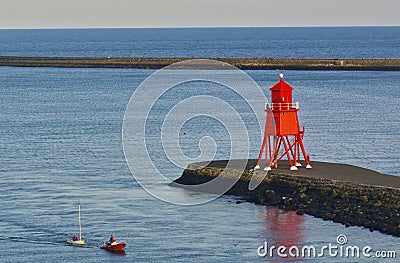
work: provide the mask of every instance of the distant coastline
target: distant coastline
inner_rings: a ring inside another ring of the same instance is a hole
[[[363,71],[400,71],[400,58],[200,58],[203,59],[210,59],[225,62],[243,70],[305,70],[340,70]],[[37,57],[15,56],[0,56],[0,66],[29,67],[50,67],[73,68],[127,68],[150,69],[159,69],[177,62],[194,59],[194,57],[189,58],[149,57],[55,57]]]

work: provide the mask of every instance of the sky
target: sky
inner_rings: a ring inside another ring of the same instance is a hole
[[[95,28],[130,27],[241,27],[252,26],[263,27],[286,26],[400,26],[400,0],[0,0],[0,28]]]

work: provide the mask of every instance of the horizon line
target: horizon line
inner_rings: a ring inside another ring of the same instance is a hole
[[[35,30],[54,29],[58,30],[65,29],[204,29],[211,28],[209,29],[216,28],[335,28],[358,27],[400,27],[400,23],[399,25],[285,25],[263,26],[203,26],[153,26],[112,26],[108,27],[108,26],[70,27],[17,27],[11,28],[13,27],[8,27],[0,28],[0,30]]]

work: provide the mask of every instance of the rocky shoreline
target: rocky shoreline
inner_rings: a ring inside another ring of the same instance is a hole
[[[400,71],[400,58],[201,58],[204,59],[210,59],[225,62],[238,68],[245,70],[307,70],[332,70],[387,71]],[[192,59],[195,58],[170,58],[166,57],[162,58],[140,57],[45,57],[0,56],[0,66],[29,67],[53,67],[76,68],[127,68],[150,69],[160,69],[174,63]]]
[[[400,188],[385,186],[379,186],[347,181],[337,180],[320,177],[285,174],[273,171],[268,173],[261,184],[251,192],[248,188],[249,182],[255,171],[250,169],[243,172],[235,169],[230,169],[227,173],[226,180],[231,180],[240,173],[240,180],[225,194],[238,196],[261,205],[277,207],[286,210],[292,210],[301,215],[306,214],[348,226],[359,226],[367,228],[371,231],[377,231],[395,236],[400,237]],[[225,169],[211,163],[206,167],[200,168],[195,164],[190,165],[183,173],[181,177],[174,181],[170,186],[195,185],[210,181],[220,174]],[[395,180],[400,178],[393,176]],[[258,169],[257,173],[262,172]]]

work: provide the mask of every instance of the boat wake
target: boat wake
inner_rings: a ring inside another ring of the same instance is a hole
[[[0,237],[4,240],[9,240],[14,242],[18,242],[36,244],[41,244],[52,245],[59,246],[57,245],[64,246],[71,246],[71,244],[67,243],[66,239],[60,240],[55,240],[53,241],[27,238],[27,237],[12,236],[10,237]],[[79,246],[79,248],[86,248],[86,249],[90,248],[94,248],[98,249],[100,246],[91,245],[90,243],[83,246]]]

